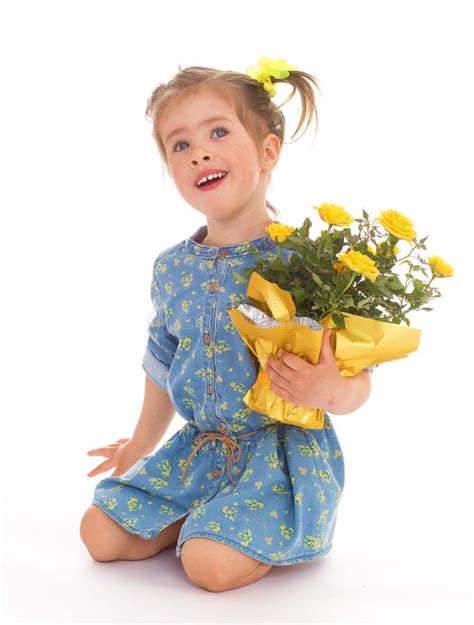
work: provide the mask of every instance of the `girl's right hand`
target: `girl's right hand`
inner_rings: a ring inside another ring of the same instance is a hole
[[[123,474],[139,460],[147,455],[147,451],[136,447],[133,439],[123,438],[117,440],[116,443],[110,444],[106,446],[94,449],[88,451],[87,454],[91,456],[102,456],[108,458],[101,463],[87,474],[89,478],[115,467],[115,471],[110,475],[115,476],[119,476]]]

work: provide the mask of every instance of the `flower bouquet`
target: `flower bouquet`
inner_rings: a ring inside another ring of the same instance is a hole
[[[256,258],[255,266],[234,275],[235,280],[248,285],[247,296],[250,303],[227,309],[237,330],[260,364],[257,380],[242,399],[246,405],[281,422],[309,428],[323,428],[324,410],[293,405],[274,393],[263,368],[269,354],[277,355],[280,348],[293,353],[317,365],[324,329],[332,329],[330,340],[339,371],[344,376],[353,376],[365,368],[373,368],[384,362],[403,358],[418,348],[422,330],[411,328],[407,315],[414,310],[433,310],[425,306],[431,299],[442,296],[432,283],[435,279],[453,276],[453,268],[436,255],[425,259],[414,251],[425,250],[426,237],[418,241],[411,221],[395,210],[382,211],[377,220],[371,220],[364,209],[362,219],[355,219],[340,206],[330,204],[313,207],[328,226],[315,240],[309,236],[311,221],[307,217],[299,229],[278,222],[266,228],[273,240],[280,244],[276,255],[261,257],[258,249],[252,248]],[[402,255],[397,244],[401,240],[408,242],[411,249]],[[350,223],[357,222],[357,233],[351,232]],[[403,276],[400,270],[404,264],[407,268]]]

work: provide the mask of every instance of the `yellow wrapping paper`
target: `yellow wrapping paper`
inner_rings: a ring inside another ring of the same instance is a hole
[[[255,382],[243,398],[244,403],[250,408],[283,423],[311,429],[322,429],[324,424],[324,410],[319,408],[309,408],[295,405],[277,395],[271,388],[268,376],[263,369],[269,354],[276,355],[280,349],[296,354],[312,364],[318,364],[324,329],[332,329],[331,346],[341,375],[348,377],[355,375],[368,366],[406,357],[409,353],[418,350],[421,330],[351,314],[344,312],[346,329],[338,328],[329,313],[319,322],[323,329],[315,330],[292,320],[296,313],[296,308],[289,291],[281,289],[277,284],[267,281],[255,271],[251,274],[247,289],[247,296],[250,302],[283,326],[261,328],[237,308],[227,308],[228,313],[241,337],[260,363],[259,371]]]

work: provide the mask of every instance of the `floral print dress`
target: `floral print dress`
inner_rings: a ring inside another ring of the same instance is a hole
[[[154,538],[167,526],[185,517],[176,546],[176,556],[180,557],[182,543],[192,537],[204,537],[222,542],[264,563],[275,565],[288,565],[322,557],[331,550],[339,502],[344,486],[344,458],[330,416],[325,412],[324,429],[313,430],[283,424],[248,408],[242,399],[257,377],[259,364],[235,328],[225,309],[247,302],[246,285],[236,281],[232,273],[256,264],[252,246],[256,246],[261,254],[276,257],[277,245],[268,234],[242,244],[216,247],[198,243],[207,235],[207,226],[202,226],[192,236],[162,251],[154,262],[151,293],[155,314],[148,328],[148,338],[142,365],[149,379],[169,394],[170,401],[186,423],[153,454],[143,458],[122,475],[102,479],[96,486],[92,502],[123,528],[145,539]],[[281,249],[282,258],[289,259],[292,250]]]

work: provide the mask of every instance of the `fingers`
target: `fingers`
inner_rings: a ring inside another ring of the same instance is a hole
[[[100,464],[87,474],[88,477],[92,477],[100,473],[104,472],[108,470],[114,466],[115,465],[109,461],[111,460],[106,460]]]
[[[274,370],[268,369],[267,373],[271,383],[275,384],[284,389],[290,391],[292,387],[292,383],[286,378]]]
[[[130,441],[130,439],[128,438],[121,438],[116,441],[116,442],[103,447],[94,449],[87,451],[88,454],[92,454],[92,452],[98,452],[104,449],[111,447],[115,448],[120,445]]]
[[[279,385],[283,387],[287,387],[292,384],[291,377],[292,373],[290,369],[280,362],[274,357],[270,355],[267,361],[266,365],[264,369],[265,371],[272,381],[275,381]]]
[[[114,454],[118,447],[122,445],[119,443],[108,444],[107,446],[98,448],[87,451],[88,456],[89,455],[98,455],[102,456],[109,457]]]
[[[102,456],[108,459],[104,461],[87,474],[87,476],[92,477],[102,472],[106,471],[115,466],[115,462],[110,460],[115,454],[118,448],[123,444],[131,440],[128,438],[121,438],[115,443],[110,444],[106,446],[89,450],[86,453],[90,456]]]
[[[110,458],[115,452],[119,445],[114,445],[116,446],[110,446],[94,449],[87,452],[88,455],[93,456],[102,456]]]

